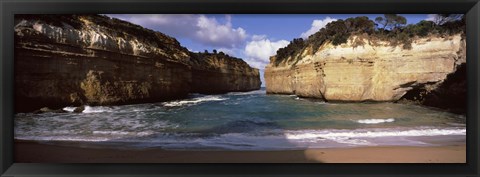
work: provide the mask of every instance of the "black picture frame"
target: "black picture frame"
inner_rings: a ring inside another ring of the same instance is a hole
[[[479,0],[244,0],[240,1],[230,0],[139,0],[44,0],[2,0],[0,4],[1,20],[0,52],[1,56],[0,68],[0,81],[1,85],[0,98],[0,174],[5,177],[10,176],[366,176],[479,176],[478,162],[479,158],[479,101],[479,59],[480,5]],[[258,14],[268,13],[277,14],[283,14],[354,13],[367,14],[399,13],[403,14],[412,13],[461,13],[466,14],[467,26],[467,66],[468,78],[467,145],[467,164],[461,164],[53,164],[13,163],[13,155],[14,81],[13,73],[14,59],[14,41],[13,28],[14,14],[117,14],[146,13],[180,13],[195,14],[199,13]]]

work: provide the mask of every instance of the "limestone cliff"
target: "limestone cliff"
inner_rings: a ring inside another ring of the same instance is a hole
[[[433,35],[422,37],[414,37],[410,49],[406,49],[400,45],[396,46],[390,46],[388,41],[377,40],[373,42],[360,35],[351,35],[345,44],[335,45],[328,41],[321,45],[317,50],[313,50],[312,46],[307,46],[295,55],[281,61],[277,60],[276,56],[271,57],[270,63],[265,70],[265,78],[267,93],[294,94],[303,97],[321,98],[330,101],[396,101],[403,97],[406,93],[416,88],[422,88],[428,92],[437,89],[450,73],[454,73],[460,65],[466,63],[465,41],[460,33],[453,35]],[[363,45],[358,45],[359,41]]]
[[[43,107],[58,108],[63,106],[88,104],[93,105],[103,105],[126,104],[161,101],[185,97],[189,93],[197,90],[199,83],[204,84],[215,90],[228,91],[246,91],[260,88],[258,71],[250,67],[242,61],[225,57],[221,60],[214,60],[218,63],[201,62],[175,39],[166,35],[120,20],[98,15],[15,15],[15,100],[16,112],[30,111]],[[215,80],[214,84],[209,84],[211,78],[197,78],[204,72],[206,77],[211,76],[222,75],[223,80],[251,80],[251,82],[234,82],[234,84]],[[197,81],[204,79],[204,83]]]
[[[239,90],[245,91],[250,90],[256,90],[260,88],[261,83],[259,79],[259,69],[249,67],[247,63],[240,59],[232,57],[222,53],[217,54],[203,53],[192,53],[192,92],[209,94],[216,93],[222,93]]]

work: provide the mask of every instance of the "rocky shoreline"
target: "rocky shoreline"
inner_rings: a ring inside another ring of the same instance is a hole
[[[236,91],[247,91],[259,89],[261,84],[259,70],[251,67],[242,60],[220,53],[210,53],[198,54],[189,51],[175,39],[159,32],[153,31],[131,23],[100,15],[15,15],[15,112],[29,112],[43,108],[57,109],[67,106],[96,105],[112,105],[154,102],[184,98],[190,93],[220,93]],[[209,92],[204,90],[214,90]]]
[[[326,101],[343,102],[407,102],[436,107],[459,113],[466,113],[466,46],[464,31],[411,37],[406,40],[411,43],[394,45],[392,41],[382,38],[384,34],[362,33],[363,27],[358,27],[359,31],[351,32],[343,43],[335,43],[327,39],[317,46],[318,40],[314,37],[323,35],[332,28],[327,25],[327,30],[323,29],[306,40],[296,39],[285,48],[278,50],[277,55],[270,57],[270,62],[265,69],[265,81],[268,94],[293,94],[300,97],[322,99]],[[341,21],[334,24],[343,25]]]

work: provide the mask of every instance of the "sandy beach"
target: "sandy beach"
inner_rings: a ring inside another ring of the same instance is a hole
[[[369,147],[325,149],[292,150],[276,151],[186,151],[154,149],[137,149],[133,150],[119,149],[87,148],[53,145],[27,141],[15,141],[14,154],[15,162],[22,163],[466,163],[466,145],[446,146],[424,147],[406,147],[402,146],[380,147]]]

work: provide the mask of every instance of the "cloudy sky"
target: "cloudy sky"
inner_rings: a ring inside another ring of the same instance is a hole
[[[252,66],[261,69],[262,86],[264,86],[263,75],[264,67],[269,63],[269,56],[275,55],[277,49],[284,47],[294,38],[305,38],[316,32],[323,27],[329,22],[339,19],[345,19],[350,17],[363,16],[367,16],[372,20],[379,16],[384,16],[381,14],[304,14],[298,15],[286,14],[278,15],[272,14],[250,15],[244,14],[224,15],[216,14],[212,15],[192,14],[112,14],[108,16],[117,18],[137,24],[150,29],[164,33],[177,39],[180,43],[191,51],[202,51],[207,50],[211,52],[215,49],[236,57],[243,59]],[[422,14],[400,14],[407,18],[407,24],[416,23],[422,20],[433,20],[434,15]]]

